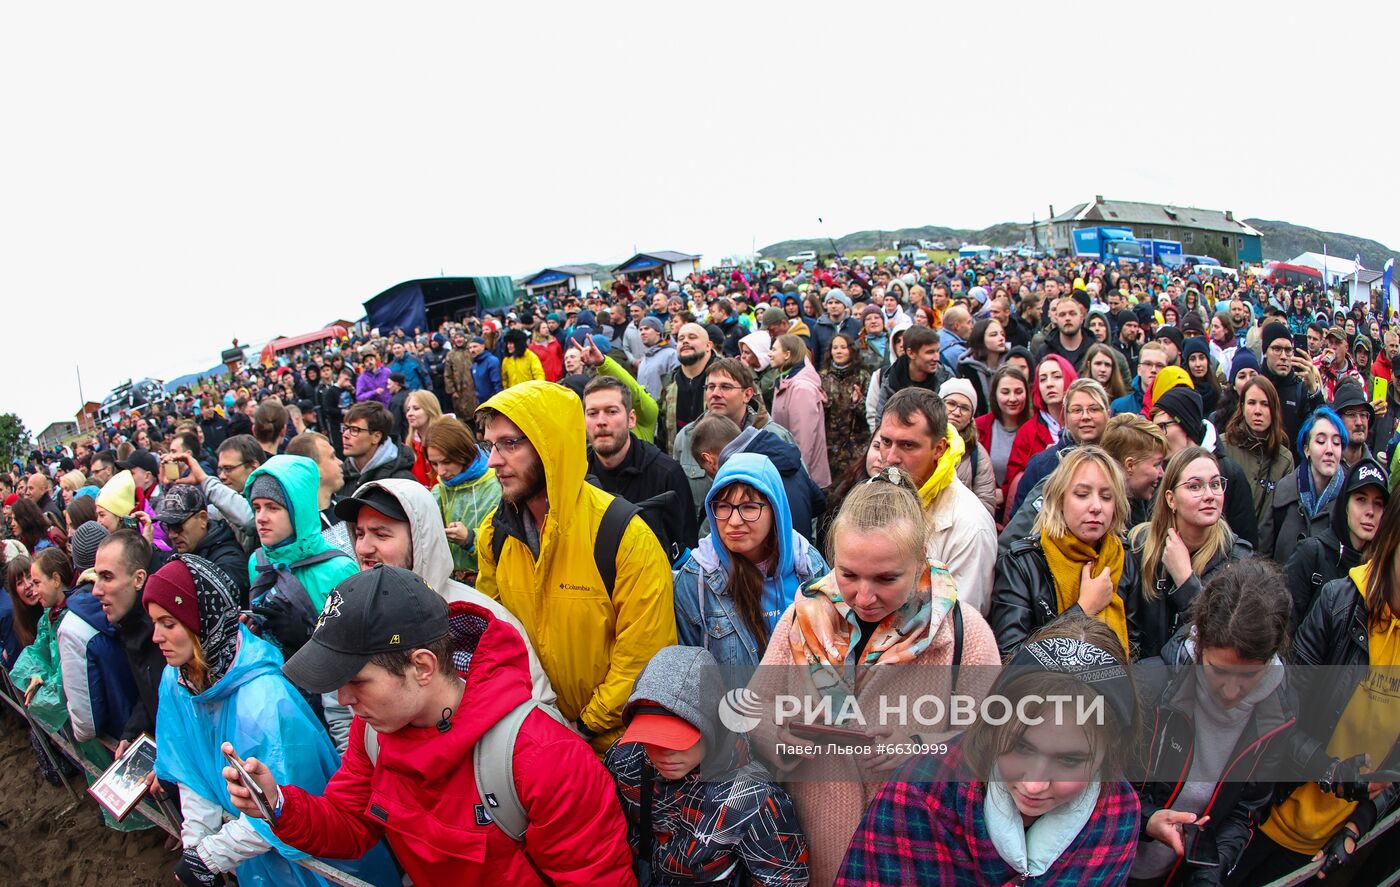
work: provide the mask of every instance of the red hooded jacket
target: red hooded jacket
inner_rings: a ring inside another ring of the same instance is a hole
[[[635,885],[625,822],[612,780],[587,743],[543,712],[533,711],[521,727],[514,753],[514,782],[530,823],[523,845],[510,839],[494,823],[477,818],[478,795],[472,765],[472,748],[485,730],[530,696],[531,684],[523,641],[514,629],[473,604],[460,602],[449,605],[459,651],[470,656],[463,702],[447,732],[411,726],[379,736],[377,766],[370,763],[363,744],[364,724],[358,716],[352,723],[348,750],[321,798],[293,786],[283,787],[284,807],[274,830],[280,839],[317,857],[358,858],[383,836],[415,884],[423,885],[552,884],[561,885]],[[473,638],[470,625],[472,615],[487,625]]]
[[[1040,413],[1046,409],[1038,383],[1038,368],[1049,360],[1059,363],[1064,375],[1064,390],[1079,377],[1070,362],[1060,355],[1050,354],[1042,358],[1036,369],[1036,378],[1031,385],[1031,394],[1035,412],[1031,419],[1021,426],[1014,438],[1005,473],[1004,502],[1011,503],[1014,498],[1014,485],[1024,471],[1030,459],[1056,443]]]

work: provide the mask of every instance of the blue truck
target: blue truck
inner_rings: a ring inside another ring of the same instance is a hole
[[[1154,264],[1167,264],[1165,256],[1180,256],[1182,252],[1182,244],[1177,241],[1158,239],[1143,238],[1138,240],[1142,250],[1143,259]]]
[[[1141,244],[1134,237],[1131,230],[1127,228],[1105,227],[1078,228],[1071,232],[1075,257],[1093,257],[1105,262],[1141,262],[1146,260]]]

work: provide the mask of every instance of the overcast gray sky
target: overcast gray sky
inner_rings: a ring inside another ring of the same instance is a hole
[[[439,274],[522,274],[553,263],[622,260],[636,248],[699,251],[711,260],[781,239],[926,224],[975,227],[1067,207],[1096,195],[1209,207],[1400,243],[1394,160],[1394,60],[1382,47],[1396,32],[1396,14],[1377,4],[1241,8],[1242,4],[1075,5],[738,3],[530,4],[175,3],[11,4],[0,29],[0,68],[5,80],[0,282],[9,318],[0,359],[6,384],[0,410],[18,412],[33,432],[79,408],[75,365],[92,400],[126,377],[172,377],[212,366],[233,335],[246,342],[307,331],[337,316],[360,317],[362,301],[402,279]]]

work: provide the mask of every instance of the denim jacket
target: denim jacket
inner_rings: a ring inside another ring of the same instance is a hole
[[[713,535],[701,540],[700,545],[674,574],[675,604],[678,638],[681,644],[707,648],[723,668],[729,670],[741,668],[750,672],[756,668],[765,651],[738,614],[733,601],[726,591],[728,575],[715,559],[711,548]],[[820,577],[829,570],[819,551],[794,532],[796,573],[799,583]]]

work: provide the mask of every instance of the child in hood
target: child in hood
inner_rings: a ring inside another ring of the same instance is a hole
[[[790,797],[759,764],[748,760],[746,741],[726,728],[718,718],[724,685],[718,665],[708,650],[672,645],[657,652],[640,675],[622,715],[627,730],[606,754],[604,763],[617,782],[628,826],[628,838],[640,870],[652,873],[647,883],[689,884],[748,883],[763,885],[805,885],[809,882],[808,847]]]

